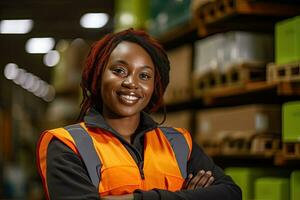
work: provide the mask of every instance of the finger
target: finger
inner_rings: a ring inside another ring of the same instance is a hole
[[[186,178],[182,187],[182,189],[187,189],[187,187],[189,184],[193,176],[194,175],[190,173],[187,178]]]
[[[213,182],[215,180],[213,176],[212,175],[204,186],[205,187],[206,187],[210,186]]]
[[[207,171],[207,173],[206,171],[204,175],[203,173],[203,175],[199,180],[196,185],[196,188],[203,187],[204,187],[209,180],[209,179],[212,175],[212,172],[211,171]]]
[[[205,173],[205,172],[204,170],[200,170],[197,174],[197,175],[193,177],[188,186],[188,189],[195,189],[197,186],[197,184],[201,178]]]

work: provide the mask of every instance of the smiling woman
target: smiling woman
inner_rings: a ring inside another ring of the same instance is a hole
[[[38,142],[37,155],[38,165],[48,199],[136,199],[163,200],[176,199],[228,199],[232,200],[241,199],[241,192],[238,186],[207,156],[197,144],[193,143],[189,132],[181,128],[164,127],[152,120],[149,114],[156,111],[163,105],[163,95],[169,82],[169,61],[164,50],[157,42],[144,32],[131,29],[120,32],[109,34],[94,44],[88,56],[86,65],[83,71],[81,85],[84,97],[81,105],[80,122],[66,127],[45,131]]]
[[[135,43],[124,41],[117,45],[117,46],[112,52],[108,61],[108,63],[103,72],[101,86],[101,94],[103,102],[102,112],[103,116],[107,118],[110,124],[110,119],[123,118],[128,118],[128,125],[122,127],[116,126],[117,131],[124,136],[126,135],[129,143],[130,141],[130,136],[137,128],[141,112],[148,104],[152,96],[154,88],[154,65],[150,56],[142,47]],[[134,121],[138,123],[133,126],[129,126]]]

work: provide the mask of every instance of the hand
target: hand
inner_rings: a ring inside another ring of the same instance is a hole
[[[114,196],[110,195],[112,196],[107,196],[101,197],[101,200],[134,200],[134,195],[132,194],[127,194],[125,195],[120,195]]]
[[[189,174],[189,175],[182,188],[182,189],[186,189],[191,190],[199,188],[203,188],[207,187],[213,183],[214,179],[213,175],[212,177],[212,172],[210,171],[205,172],[204,170],[200,170],[196,175],[197,176],[193,176],[193,174]]]

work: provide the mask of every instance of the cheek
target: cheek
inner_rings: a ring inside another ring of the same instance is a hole
[[[154,82],[150,83],[152,84],[147,84],[143,85],[143,90],[145,94],[146,97],[150,99],[151,98],[154,91]]]

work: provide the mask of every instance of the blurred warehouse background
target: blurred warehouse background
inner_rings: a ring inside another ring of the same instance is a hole
[[[44,199],[43,188],[35,165],[35,151],[37,139],[43,130],[57,127],[76,122],[80,107],[81,95],[79,86],[84,60],[92,43],[107,33],[131,27],[143,29],[159,40],[167,51],[171,62],[171,80],[165,96],[168,115],[165,124],[189,129],[194,138],[214,160],[219,165],[242,187],[244,200],[300,200],[300,31],[300,2],[296,0],[125,0],[106,1],[102,0],[45,0],[41,1],[35,0],[20,1],[14,0],[0,0],[0,199]],[[152,116],[159,121],[164,117],[160,112]]]

